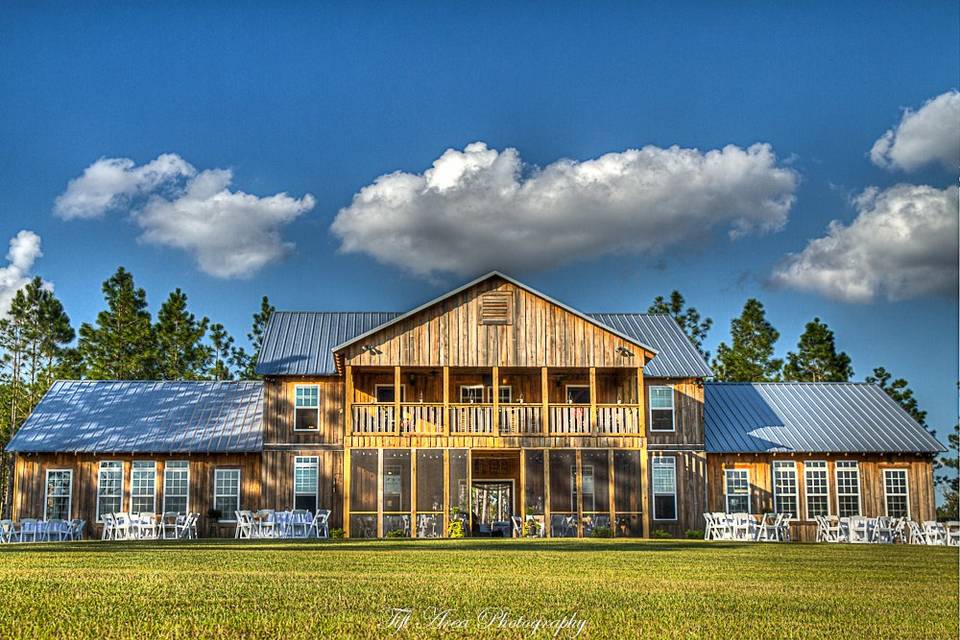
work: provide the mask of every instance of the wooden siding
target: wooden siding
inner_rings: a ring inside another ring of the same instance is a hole
[[[213,477],[215,468],[240,468],[241,488],[240,504],[242,509],[259,509],[261,497],[261,458],[259,454],[212,454],[200,456],[170,455],[159,456],[143,455],[78,455],[62,453],[58,454],[16,455],[13,516],[16,520],[33,517],[42,519],[44,510],[46,470],[69,469],[73,471],[71,517],[87,520],[87,535],[99,536],[99,527],[96,523],[96,508],[99,461],[118,460],[123,462],[124,478],[122,510],[129,510],[130,501],[132,461],[137,460],[152,460],[157,462],[156,511],[161,512],[163,501],[163,468],[166,461],[189,461],[189,510],[200,514],[198,528],[201,536],[233,536],[233,525],[212,523],[206,514],[213,505]]]
[[[702,381],[694,379],[675,379],[645,378],[646,389],[656,385],[668,385],[674,388],[675,432],[647,431],[648,445],[651,450],[681,446],[696,449],[704,449],[704,389]],[[650,418],[648,405],[645,419],[648,425]]]
[[[257,505],[261,508],[284,510],[294,509],[294,462],[296,456],[316,456],[318,460],[318,509],[329,509],[331,513],[329,524],[330,528],[342,528],[343,486],[343,450],[302,449],[300,450],[274,450],[264,451],[262,463],[262,494]]]
[[[499,278],[491,278],[345,348],[341,354],[345,364],[356,366],[398,365],[402,366],[503,367],[641,367],[652,355],[612,332],[544,299]],[[481,325],[481,297],[487,291],[496,291],[513,296],[512,321],[508,324]],[[634,354],[631,358],[617,352],[620,346]]]
[[[264,381],[264,399],[265,403],[263,439],[265,446],[277,444],[290,445],[332,444],[341,445],[343,436],[344,382],[342,377],[318,377],[308,378],[291,377],[287,378],[269,378]],[[295,389],[299,385],[319,385],[319,429],[315,431],[296,431],[294,412]]]
[[[906,456],[891,454],[884,455],[786,454],[741,455],[732,454],[712,455],[708,457],[708,505],[711,512],[725,510],[725,469],[747,469],[750,486],[750,505],[752,513],[765,513],[774,511],[773,479],[772,462],[779,460],[796,462],[797,472],[797,499],[799,514],[793,514],[799,520],[793,524],[793,538],[805,541],[815,541],[816,523],[806,519],[806,495],[804,477],[804,465],[806,461],[826,461],[828,476],[828,501],[830,514],[837,514],[836,462],[840,460],[858,461],[860,476],[861,516],[876,517],[885,515],[885,497],[883,479],[883,469],[907,469],[910,518],[919,521],[936,519],[932,460],[928,457]],[[702,518],[698,529],[703,527]]]
[[[703,514],[706,503],[706,491],[707,455],[702,451],[649,451],[646,479],[643,488],[649,494],[650,525],[651,531],[662,529],[667,531],[675,538],[685,537],[686,530],[703,530]],[[660,520],[654,518],[654,502],[652,478],[653,474],[652,459],[665,456],[674,457],[676,465],[677,520]]]

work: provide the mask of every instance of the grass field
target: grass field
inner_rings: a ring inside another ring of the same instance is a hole
[[[792,638],[953,638],[957,636],[958,558],[957,549],[903,546],[731,544],[690,541],[520,541],[463,540],[457,541],[239,542],[101,543],[6,545],[0,549],[0,637],[114,638],[119,637],[264,637],[268,638],[483,637],[495,638],[570,637],[593,638],[687,637]],[[391,614],[392,609],[412,609],[404,627],[405,613]]]

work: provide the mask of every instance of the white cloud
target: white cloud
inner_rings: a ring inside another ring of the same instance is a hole
[[[651,253],[682,250],[685,245],[704,241],[714,229],[726,229],[731,237],[780,229],[787,220],[798,178],[793,170],[778,165],[770,145],[756,144],[746,149],[732,146],[706,152],[693,149],[647,147],[609,154],[587,161],[559,160],[539,170],[524,166],[515,148],[499,152],[478,141],[461,150],[448,149],[422,174],[397,172],[381,176],[355,194],[352,203],[339,211],[330,229],[341,241],[341,251],[369,254],[382,263],[395,265],[423,277],[441,273],[472,274],[489,269],[536,269],[614,252]]]
[[[906,109],[899,124],[888,131],[874,143],[870,153],[872,163],[885,168],[912,171],[931,163],[939,163],[954,171],[960,165],[960,92],[955,90],[943,94],[928,101],[917,111]]]
[[[42,256],[40,235],[28,230],[20,230],[9,242],[9,249],[6,257],[8,264],[0,269],[0,315],[5,315],[8,311],[12,300],[17,291],[27,284],[32,277],[30,272],[37,258]]]
[[[314,198],[308,194],[299,199],[280,193],[264,198],[229,189],[233,178],[233,171],[220,169],[198,171],[176,154],[165,154],[138,168],[131,159],[119,158],[101,159],[86,169],[81,177],[71,181],[65,193],[56,199],[55,212],[64,219],[100,217],[112,209],[125,207],[131,209],[131,217],[142,230],[140,241],[184,250],[192,256],[202,271],[219,278],[247,277],[290,252],[295,245],[282,239],[281,228],[314,207]]]
[[[956,294],[958,282],[958,188],[951,187],[941,190],[928,186],[898,185],[885,190],[869,188],[853,200],[859,215],[849,226],[835,220],[829,225],[827,235],[810,241],[802,252],[790,255],[775,269],[772,280],[775,284],[822,295],[845,302],[869,302],[881,295],[890,300],[901,300],[932,294]]]

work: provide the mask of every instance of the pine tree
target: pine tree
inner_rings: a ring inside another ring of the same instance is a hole
[[[782,359],[773,358],[775,344],[779,337],[779,332],[766,320],[764,306],[757,299],[748,299],[740,316],[731,321],[731,347],[724,342],[718,346],[717,355],[712,364],[717,380],[739,382],[756,382],[775,381],[780,379],[780,371],[783,364]]]
[[[843,352],[837,353],[834,334],[818,317],[806,324],[804,332],[799,339],[796,353],[790,351],[787,355],[787,362],[783,369],[784,379],[789,381],[812,382],[847,382],[853,375],[850,356]]]
[[[960,515],[960,468],[960,430],[960,424],[956,424],[953,431],[948,437],[948,451],[941,456],[939,463],[940,469],[947,469],[945,473],[937,476],[937,481],[941,486],[944,497],[944,505],[938,509],[938,519],[957,520]]]
[[[275,311],[275,307],[271,305],[267,296],[262,297],[260,311],[254,314],[251,332],[246,335],[250,342],[252,353],[248,355],[240,350],[245,361],[244,370],[242,376],[245,379],[258,379],[259,377],[255,372],[256,364],[260,354],[267,325],[271,315]]]
[[[232,359],[234,338],[230,336],[222,324],[217,323],[210,326],[210,338],[212,350],[213,365],[210,373],[215,380],[231,380],[233,376],[230,365]]]
[[[196,380],[204,377],[211,357],[211,348],[202,343],[210,321],[205,317],[198,320],[187,308],[188,297],[178,288],[169,295],[159,310],[154,331],[156,339],[157,361],[157,374],[161,379],[174,380]]]
[[[674,318],[704,359],[709,359],[709,352],[702,349],[702,345],[713,323],[711,318],[701,319],[701,315],[695,307],[685,307],[685,300],[678,290],[671,291],[669,302],[662,296],[657,296],[648,309],[649,314],[667,314]]]
[[[108,308],[98,314],[95,326],[85,323],[80,327],[78,349],[83,360],[86,377],[94,379],[112,379],[125,380],[154,378],[156,373],[155,340],[144,289],[135,287],[132,275],[120,266],[116,273],[105,281],[102,288]]]
[[[892,374],[882,367],[874,368],[872,375],[866,377],[865,382],[879,386],[883,390],[902,407],[922,426],[927,427],[926,420],[927,412],[920,409],[907,380],[900,378],[891,381]]]

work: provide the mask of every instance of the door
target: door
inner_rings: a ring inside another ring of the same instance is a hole
[[[514,489],[512,480],[487,480],[473,482],[472,491],[472,496],[474,508],[474,526],[481,535],[502,535],[509,538],[512,530],[511,518],[514,513],[513,495]]]

